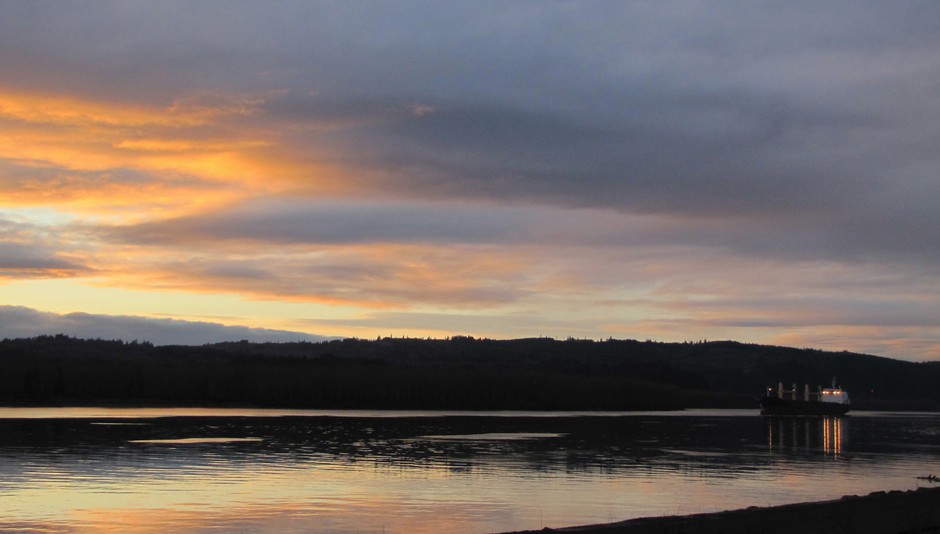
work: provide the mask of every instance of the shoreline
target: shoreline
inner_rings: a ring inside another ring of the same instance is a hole
[[[753,507],[728,511],[680,516],[646,517],[612,523],[537,530],[516,531],[504,534],[565,533],[610,534],[788,534],[796,533],[803,534],[875,534],[940,532],[940,487],[904,491],[876,492],[863,496],[845,496],[836,500],[790,504],[770,507]]]

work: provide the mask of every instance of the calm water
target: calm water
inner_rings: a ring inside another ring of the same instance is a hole
[[[608,415],[590,414],[487,414],[416,412],[305,412],[249,410],[0,409],[0,532],[54,532],[488,532],[606,522],[641,516],[681,514],[832,498],[880,490],[909,489],[932,484],[915,477],[940,473],[940,414],[856,413],[845,419],[763,419],[754,411],[702,411]]]

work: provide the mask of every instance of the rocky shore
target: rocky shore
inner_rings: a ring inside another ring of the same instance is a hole
[[[608,524],[583,526],[525,532],[545,532],[603,534],[864,534],[890,534],[940,532],[940,488],[923,488],[915,491],[876,492],[865,496],[847,496],[837,500],[770,507],[754,507],[724,512],[677,516],[641,518]]]

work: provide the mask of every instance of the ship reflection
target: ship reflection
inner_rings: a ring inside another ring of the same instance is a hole
[[[848,419],[842,417],[826,416],[824,417],[775,417],[766,419],[768,446],[770,450],[781,451],[787,449],[807,449],[820,450],[829,455],[837,456],[841,454],[847,441]]]

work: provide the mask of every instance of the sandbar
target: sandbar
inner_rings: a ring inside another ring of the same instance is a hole
[[[528,531],[520,531],[514,534],[546,532],[598,534],[841,534],[888,534],[940,532],[940,487],[905,491],[876,492],[865,496],[848,496],[829,501],[791,504],[771,507],[756,507],[722,512],[677,516],[639,518],[614,523]]]

